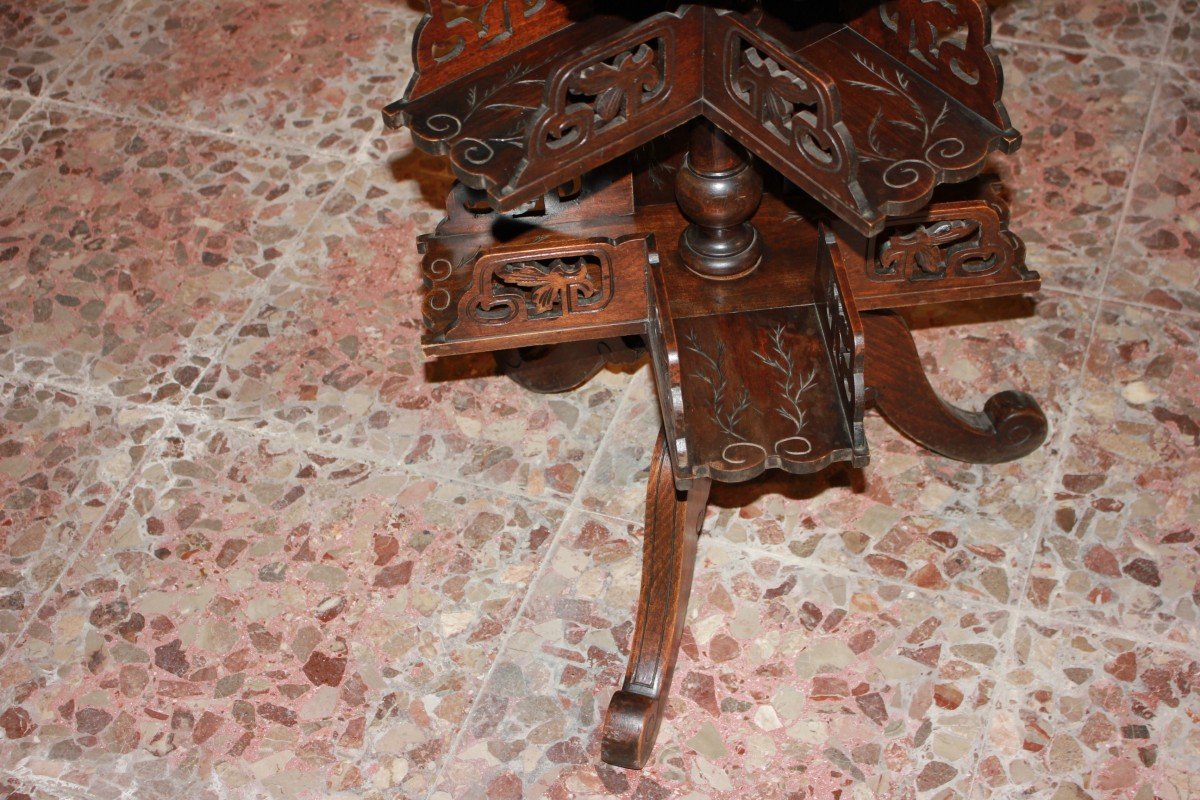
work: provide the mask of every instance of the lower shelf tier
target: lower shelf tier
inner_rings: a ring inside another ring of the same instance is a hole
[[[804,194],[766,194],[752,221],[762,237],[762,261],[747,275],[731,280],[710,280],[686,269],[677,245],[687,223],[673,202],[637,206],[629,174],[586,177],[511,216],[492,213],[475,193],[460,186],[451,195],[448,219],[421,242],[426,283],[424,349],[429,356],[440,356],[631,336],[643,336],[652,356],[672,470],[680,490],[702,478],[733,482],[752,479],[769,468],[807,474],[841,460],[864,466],[869,455],[863,432],[865,341],[861,311],[1031,292],[1038,287],[1038,276],[1024,268],[1021,241],[1008,230],[1007,208],[991,183],[977,182],[957,187],[918,216],[890,220],[881,237],[863,237],[828,217]]]

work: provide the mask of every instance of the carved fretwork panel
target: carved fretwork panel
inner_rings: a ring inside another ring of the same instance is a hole
[[[896,307],[943,299],[970,299],[1035,291],[1039,284],[1037,273],[1025,268],[1023,242],[1009,229],[1008,206],[997,194],[999,183],[984,180],[946,189],[952,199],[931,204],[925,212],[909,217],[891,219],[878,237],[862,238],[838,225],[849,280],[860,309]]]
[[[679,43],[699,34],[703,10],[692,8],[677,14],[659,14],[629,28],[625,34],[599,46],[584,49],[578,56],[558,66],[547,80],[544,105],[529,126],[527,157],[519,181],[540,183],[572,164],[586,168],[600,151],[611,153],[603,162],[647,142],[687,120],[699,110],[702,93],[699,71],[681,68],[693,59],[680,56]]]
[[[1001,101],[1002,78],[999,62],[990,44],[990,17],[985,0],[890,0],[879,4],[872,4],[863,15],[852,23],[852,27],[890,55],[972,109],[999,128],[1006,130],[1011,128],[1007,112]]]
[[[859,318],[843,260],[834,233],[822,226],[820,243],[818,247],[814,291],[821,331],[832,366],[836,391],[851,429],[851,434],[855,449],[865,452],[866,446],[865,430],[863,426],[864,388],[863,378],[865,345],[862,323]]]
[[[409,98],[416,98],[441,85],[462,77],[483,64],[498,60],[566,26],[590,10],[591,3],[578,0],[426,0],[427,13],[419,25],[413,44],[413,59],[417,71],[408,92]]]
[[[559,236],[539,236],[517,244],[496,244],[492,241],[480,248],[480,236],[429,237],[424,241],[425,315],[427,334],[423,342],[428,353],[468,352],[520,346],[533,337],[539,344],[642,333],[646,315],[646,267],[657,258],[649,235],[632,235],[615,238],[570,239]]]
[[[470,187],[486,191],[503,211],[510,211],[554,187],[602,165],[688,120],[700,110],[701,71],[680,69],[679,41],[698,38],[705,10],[687,6],[681,13],[660,13],[634,24],[612,17],[596,17],[535,44],[522,58],[488,62],[431,97],[407,98],[384,109],[388,125],[409,125],[417,145],[432,152],[448,154],[456,176]]]
[[[749,27],[735,14],[720,14],[711,18],[705,47],[710,54],[706,66],[706,112],[789,179],[834,208],[845,209],[851,216],[874,216],[858,182],[857,160],[849,131],[844,124],[839,90],[832,76]]]
[[[541,258],[525,257],[520,260],[511,260],[520,256],[497,254],[482,257],[475,268],[476,285],[462,299],[459,312],[460,319],[482,327],[507,325],[519,322],[544,321],[602,310],[613,299],[612,263],[601,252],[579,252],[560,255],[548,254]]]

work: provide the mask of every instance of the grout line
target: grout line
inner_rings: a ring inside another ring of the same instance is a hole
[[[1089,364],[1101,314],[1106,302],[1103,298],[1094,298],[1096,304],[1084,346],[1084,355],[1066,407],[1067,413],[1062,426],[1061,451],[1047,484],[1051,492],[1060,482],[1071,445],[1072,436],[1075,430],[1077,412],[1084,396]],[[1118,249],[1132,202],[1134,181],[1140,165],[1164,78],[1165,69],[1159,67],[1138,146],[1125,190],[1126,196],[1100,282],[1101,290],[1106,286]],[[1030,610],[1027,595],[1043,537],[1052,523],[1055,504],[1052,493],[1035,523],[1035,539],[1017,598],[1015,609],[1017,620],[1030,615]],[[1011,694],[1011,687],[1006,684],[997,687],[991,706],[988,724],[982,727],[976,742],[977,758],[992,728],[991,721],[997,718],[1002,709],[1001,703]],[[1013,664],[1016,634],[1018,625],[1014,623],[1007,638],[1003,660],[998,673],[1002,680]],[[976,757],[967,791],[969,796],[974,790],[978,774],[978,761]]]
[[[1174,16],[1168,29],[1167,38],[1162,51],[1158,56],[1146,56],[1123,52],[1114,48],[1110,49],[1099,47],[1074,47],[1057,43],[1028,39],[1017,36],[993,35],[991,39],[992,43],[1006,46],[1024,48],[1032,47],[1065,54],[1064,55],[1113,57],[1125,60],[1136,61],[1147,65],[1180,67],[1187,68],[1187,63],[1172,61],[1167,55],[1170,42],[1170,31],[1174,28]]]
[[[518,631],[529,603],[560,547],[566,529],[578,512],[575,503],[587,482],[588,477],[621,418],[621,414],[629,400],[634,383],[629,380],[611,420],[578,484],[569,504],[567,513],[558,527],[535,573],[530,580],[525,594],[504,635],[486,672],[479,682],[479,688],[438,769],[432,778],[426,800],[432,800],[437,788],[459,751],[475,710],[484,697],[492,675],[506,652],[509,643]]]
[[[215,130],[192,125],[167,118],[154,118],[78,99],[46,98],[45,103],[66,110],[114,118],[140,126],[157,127],[196,136],[226,141],[244,146],[250,145],[293,155],[303,155],[315,160],[333,163],[353,161],[351,155],[319,151],[271,139],[259,138],[244,134]]]
[[[530,579],[524,595],[485,672],[479,679],[478,689],[437,770],[431,779],[426,800],[432,800],[437,788],[459,751],[474,714],[486,693],[492,676],[502,660],[511,639],[515,636],[536,588],[548,570],[559,548],[567,527],[572,520],[572,514],[566,514],[557,528],[536,571]]]
[[[1195,318],[1200,317],[1200,309],[1194,310],[1188,308],[1174,309],[1149,303],[1109,295],[1053,285],[1043,285],[1041,292],[1051,292],[1099,302],[1103,304],[1113,304],[1126,306],[1165,315],[1176,315],[1189,318]],[[1106,268],[1105,277],[1110,270]]]

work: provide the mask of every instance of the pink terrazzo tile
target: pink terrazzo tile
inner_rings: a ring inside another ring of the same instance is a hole
[[[6,652],[86,538],[111,501],[131,477],[164,420],[160,414],[89,402],[74,394],[5,380],[0,385],[0,653]]]
[[[1029,265],[1041,272],[1045,284],[1097,293],[1110,255],[1150,105],[1158,67],[1134,59],[1094,53],[1071,53],[1031,46],[1006,44],[999,49],[1005,72],[1005,102],[1016,128],[1024,135],[1019,152],[994,160],[1013,196],[1013,228],[1027,243]]]
[[[0,88],[24,92],[34,96],[41,95],[61,75],[62,71],[120,10],[125,0],[3,0],[0,4]]]
[[[81,383],[135,402],[172,399],[195,381],[234,323],[242,316],[288,246],[319,205],[342,165],[265,149],[52,108],[37,113],[0,148],[0,259],[9,277],[0,291],[0,368],[58,382]]]
[[[234,337],[224,357],[199,382],[192,404],[206,413],[238,424],[275,430],[314,445],[335,446],[370,458],[401,462],[428,471],[538,496],[571,497],[611,421],[628,376],[606,371],[576,391],[550,397],[531,394],[497,374],[490,354],[425,362],[419,348],[421,283],[415,239],[418,232],[433,228],[439,215],[417,197],[419,187],[395,179],[384,165],[372,162],[350,174],[340,194],[332,199],[299,248],[296,264],[273,281],[268,295]]]
[[[1058,0],[1049,4],[1038,0],[987,0],[993,11],[993,31],[998,36],[1077,49],[1106,51],[1146,58],[1156,58],[1162,54],[1167,40],[1175,0]]]
[[[431,798],[725,798],[940,797],[965,795],[984,719],[997,679],[1010,614],[914,592],[892,583],[833,575],[742,550],[718,539],[702,538],[694,589],[672,696],[655,755],[643,771],[624,771],[599,763],[599,725],[610,696],[624,674],[642,555],[637,528],[583,513],[572,518],[465,727],[466,735]]]
[[[1043,537],[1033,567],[1028,594],[1036,608],[1087,622],[1098,622],[1192,646],[1200,645],[1200,561],[1197,557],[1200,522],[1200,319],[1113,304],[1104,306],[1089,357],[1088,372],[1056,493],[1053,523]]]
[[[50,597],[20,645],[21,656],[0,667],[1,721],[9,739],[0,751],[0,767],[87,790],[131,769],[146,786],[138,797],[161,796],[155,781],[194,797],[200,788],[233,792],[236,797],[298,798],[423,796],[476,692],[564,514],[556,508],[450,482],[437,482],[304,451],[258,437],[183,423],[166,437],[163,452],[147,462],[130,491]]]
[[[1132,187],[1132,200],[1104,293],[1110,296],[1200,314],[1200,190],[1200,68],[1185,71],[1170,68],[1166,69],[1144,147]]]
[[[420,14],[410,5],[392,0],[297,0],[293,2],[246,3],[242,0],[208,0],[181,4],[167,0],[136,0],[122,19],[95,42],[65,79],[58,96],[218,131],[267,138],[302,146],[351,154],[380,123],[379,107],[401,95],[411,70],[408,46]]]
[[[1200,0],[1180,0],[1177,14],[1166,56],[1179,65],[1188,66],[1195,65],[1200,57]]]
[[[1200,796],[1200,730],[1195,722],[1200,712],[1200,666],[1194,654],[1146,644],[1137,637],[1098,631],[1063,623],[1025,619],[1019,624],[1014,641],[1014,662],[1000,684],[998,712],[993,716],[978,771],[973,798],[992,800],[1031,797],[1079,800],[1186,800]]]
[[[0,92],[0,142],[15,129],[20,121],[32,107],[34,102],[31,98],[15,93]]]

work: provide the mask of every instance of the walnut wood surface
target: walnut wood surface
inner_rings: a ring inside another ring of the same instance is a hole
[[[974,463],[1000,463],[1018,459],[1036,450],[1046,439],[1048,428],[1046,417],[1032,396],[1017,391],[1002,391],[988,399],[982,412],[965,411],[943,401],[929,383],[921,365],[915,345],[903,319],[896,312],[881,311],[863,315],[867,339],[866,383],[873,392],[877,406],[894,426],[914,440],[933,451],[954,459]]]
[[[749,221],[761,203],[764,185],[758,171],[747,159],[740,146],[706,120],[694,125],[689,150],[676,176],[676,200],[681,211],[691,222],[679,238],[679,255],[685,266],[703,277],[726,280],[744,276],[757,267],[761,260],[762,244],[758,231]]]
[[[966,462],[995,463],[1023,457],[1044,442],[1048,423],[1033,399],[1019,392],[999,392],[977,413],[949,406],[933,391],[897,307],[1025,293],[1038,287],[996,181],[978,176],[989,153],[1020,144],[1001,101],[1002,73],[992,48],[986,0],[840,0],[829,3],[758,0],[691,5],[663,0],[497,0],[485,3],[429,0],[430,12],[414,37],[415,74],[405,98],[384,110],[388,125],[410,125],[418,147],[446,155],[459,178],[437,231],[421,238],[427,355],[496,351],[501,370],[529,391],[554,392],[575,388],[609,362],[630,361],[648,349],[663,417],[648,485],[642,581],[628,672],[605,713],[601,756],[611,764],[641,769],[652,752],[669,691],[694,570],[696,539],[712,480],[745,481],[768,469],[810,473],[835,461],[868,462],[863,410],[871,400],[898,429],[932,450]]]
[[[601,757],[607,763],[640,770],[649,757],[655,743],[670,688],[686,614],[695,561],[697,539],[712,482],[698,479],[687,493],[676,491],[664,434],[660,433],[652,458],[647,493],[641,588],[627,671],[622,688],[613,695],[604,718]]]
[[[814,23],[808,4],[747,4],[744,12],[705,6],[651,3],[637,10],[625,5],[576,8],[569,27],[551,13],[544,24],[520,26],[488,59],[477,54],[450,68],[465,55],[447,53],[431,75],[420,72],[406,97],[384,110],[389,125],[410,125],[418,146],[448,155],[460,181],[490,194],[500,209],[512,209],[569,179],[611,161],[700,115],[708,118],[864,235],[878,234],[887,217],[917,213],[940,182],[964,180],[978,173],[992,150],[1012,151],[1019,142],[1000,101],[1001,86],[984,0],[896,0],[862,11],[863,3],[846,0]],[[414,44],[418,65],[429,63],[428,49],[447,34],[431,20]],[[459,36],[469,35],[476,20],[464,16],[455,27]]]

